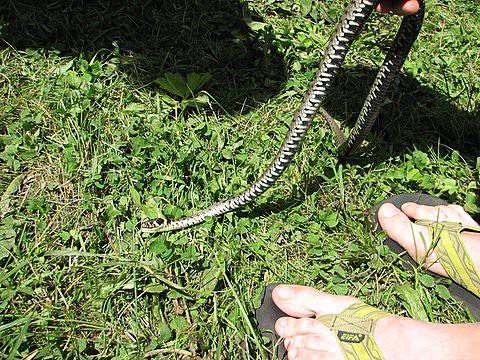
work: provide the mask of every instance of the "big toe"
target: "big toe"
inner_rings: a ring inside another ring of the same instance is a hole
[[[379,208],[378,215],[378,220],[382,228],[387,234],[392,239],[398,243],[408,251],[415,243],[415,239],[414,236],[415,230],[419,231],[418,226],[412,223],[408,217],[394,205],[390,203],[386,203]]]
[[[386,203],[379,208],[378,215],[378,220],[382,228],[392,240],[396,241],[401,246],[405,249],[408,253],[417,263],[421,263],[431,271],[443,276],[447,276],[446,272],[442,265],[438,262],[438,259],[433,251],[427,251],[431,248],[432,240],[426,227],[412,223],[407,215],[401,211],[392,204]]]
[[[354,303],[360,301],[352,297],[346,296],[338,296],[329,294],[310,287],[295,285],[279,285],[272,291],[272,297],[276,305],[284,312],[290,316],[300,318],[310,317],[322,314],[336,314],[342,312],[345,308]]]

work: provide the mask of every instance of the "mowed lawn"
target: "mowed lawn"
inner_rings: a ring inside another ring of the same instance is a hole
[[[475,216],[480,213],[480,5],[470,0],[428,0],[424,27],[373,128],[361,149],[349,158],[339,162],[335,138],[322,117],[318,116],[294,161],[278,183],[254,203],[235,212],[177,232],[149,235],[139,232],[140,221],[156,217],[174,219],[186,216],[243,190],[259,176],[275,156],[296,110],[314,75],[327,41],[344,9],[346,1],[280,0],[141,1],[137,0],[56,1],[5,0],[0,5],[0,359],[262,359],[267,357],[253,315],[265,285],[272,282],[303,283],[332,293],[353,295],[377,307],[404,316],[444,323],[472,321],[472,317],[453,300],[447,290],[448,281],[435,279],[422,271],[406,272],[400,259],[383,245],[384,236],[372,234],[369,218],[371,206],[388,196],[404,192],[425,192],[462,205]],[[351,129],[373,77],[398,27],[399,17],[375,14],[353,47],[324,107],[347,131]]]

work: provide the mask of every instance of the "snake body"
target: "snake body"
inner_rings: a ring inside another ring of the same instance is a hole
[[[203,222],[207,217],[218,216],[237,209],[251,202],[268,190],[287,168],[293,157],[298,151],[315,115],[320,108],[334,79],[340,70],[343,61],[352,43],[358,36],[371,13],[379,0],[351,0],[329,43],[311,86],[295,114],[288,132],[275,158],[263,174],[249,188],[227,200],[216,203],[190,216],[173,221],[161,219],[146,220],[142,225],[142,232],[161,232],[177,230],[192,226]],[[404,17],[392,46],[383,63],[371,88],[356,122],[347,140],[340,147],[340,154],[349,155],[361,144],[376,118],[385,99],[387,91],[403,64],[422,26],[424,11],[424,1],[420,0],[420,10],[415,14]]]

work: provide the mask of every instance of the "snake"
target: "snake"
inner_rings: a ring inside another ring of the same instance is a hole
[[[351,0],[347,6],[327,46],[320,64],[308,91],[296,111],[288,131],[281,146],[272,162],[259,178],[244,191],[227,199],[214,204],[189,216],[175,220],[171,220],[160,218],[144,221],[141,225],[142,232],[152,233],[179,230],[205,222],[206,218],[217,216],[236,210],[253,201],[264,193],[280,178],[291,162],[293,157],[300,149],[301,144],[317,113],[322,107],[322,103],[328,94],[332,84],[338,73],[350,47],[360,34],[369,17],[380,0]],[[340,133],[338,128],[329,120],[330,127],[335,131],[339,149],[340,156],[349,156],[361,145],[378,115],[384,102],[388,90],[398,74],[418,35],[422,26],[425,9],[424,0],[419,0],[420,10],[413,15],[404,16],[393,42],[375,78],[355,123],[347,139]]]

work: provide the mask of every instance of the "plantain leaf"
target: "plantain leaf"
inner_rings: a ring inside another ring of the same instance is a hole
[[[415,319],[427,321],[429,320],[426,312],[419,295],[409,284],[405,284],[396,287],[396,293],[400,298],[404,304],[405,307],[411,317]]]
[[[190,96],[190,91],[185,80],[181,74],[177,73],[173,73],[167,72],[163,78],[156,80],[157,83],[165,90],[184,99]]]
[[[209,73],[191,73],[187,75],[187,85],[192,94],[196,94],[208,81],[212,79],[212,75]]]

